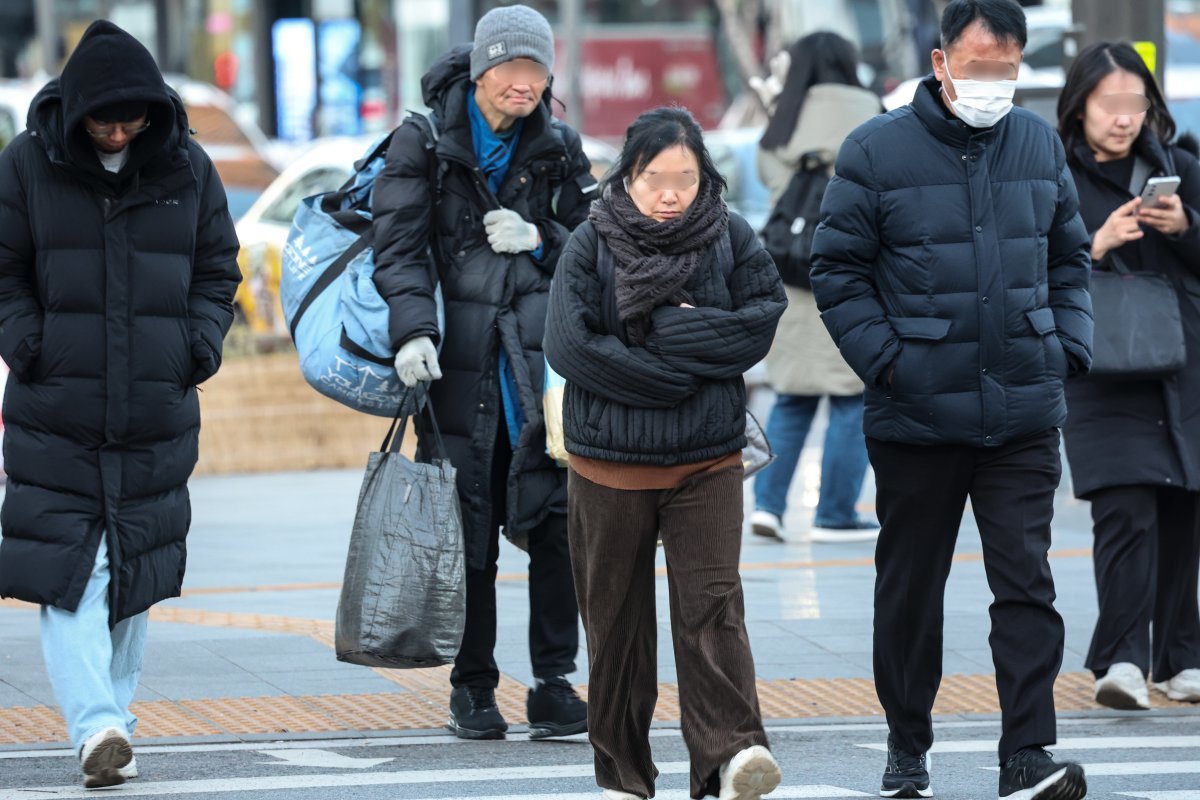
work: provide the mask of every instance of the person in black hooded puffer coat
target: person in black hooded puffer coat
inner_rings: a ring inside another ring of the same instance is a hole
[[[129,741],[136,720],[128,711],[140,668],[148,607],[181,591],[191,513],[186,482],[196,462],[200,419],[196,386],[217,372],[239,276],[236,237],[222,186],[207,155],[190,138],[181,99],[166,86],[152,56],[137,40],[110,22],[98,21],[87,30],[59,79],[51,80],[32,102],[26,131],[0,154],[0,354],[12,371],[4,394],[4,459],[9,479],[0,518],[0,595],[42,605],[42,642],[50,677],[89,786],[114,785],[132,774]]]

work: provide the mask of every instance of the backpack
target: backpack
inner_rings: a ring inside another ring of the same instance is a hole
[[[280,290],[281,303],[305,380],[317,391],[353,409],[380,416],[395,416],[405,390],[396,373],[388,325],[390,310],[373,283],[374,261],[371,202],[375,180],[382,171],[394,131],[375,143],[354,166],[354,175],[338,190],[305,198],[297,209],[283,250]],[[424,133],[430,157],[431,184],[439,194],[446,165],[432,155],[438,134],[434,121],[410,111],[409,119]],[[436,294],[439,329],[445,329],[440,287]]]
[[[811,250],[814,234],[820,218],[821,203],[830,179],[828,173],[828,161],[816,151],[802,155],[799,167],[780,196],[760,234],[765,248],[773,258],[782,280],[789,286],[810,289]]]

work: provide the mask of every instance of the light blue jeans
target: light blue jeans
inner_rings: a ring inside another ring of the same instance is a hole
[[[859,520],[855,507],[864,483],[868,461],[863,425],[864,400],[862,394],[851,396],[829,396],[829,420],[823,447],[819,500],[813,524],[817,527],[847,525]],[[755,477],[754,488],[756,509],[769,512],[782,519],[786,511],[788,493],[808,434],[818,409],[820,396],[778,395],[768,421],[766,434],[777,458]]]
[[[106,728],[114,727],[132,736],[138,719],[129,711],[142,667],[147,629],[148,611],[123,620],[110,632],[108,625],[109,612],[108,593],[110,578],[106,541],[102,535],[90,577],[77,610],[73,613],[43,605],[41,612],[41,636],[44,660],[55,695],[67,724],[69,737],[77,754],[89,737]]]

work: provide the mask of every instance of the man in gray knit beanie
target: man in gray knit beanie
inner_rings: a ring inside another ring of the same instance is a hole
[[[522,58],[531,59],[545,68],[547,73],[552,72],[554,63],[554,38],[550,25],[543,15],[528,6],[517,5],[495,8],[484,15],[477,23],[471,57],[470,78],[475,81],[488,70],[502,63]]]
[[[528,6],[518,5],[491,10],[478,21],[474,43],[458,46],[432,64],[420,83],[432,126],[412,116],[395,131],[373,193],[374,283],[389,307],[389,330],[397,378],[409,387],[426,386],[430,405],[446,435],[443,443],[421,419],[416,420],[422,453],[439,442],[455,469],[466,557],[466,625],[452,672],[448,727],[461,739],[502,739],[509,729],[494,696],[501,675],[495,655],[498,634],[497,581],[500,533],[528,551],[529,655],[534,681],[525,701],[530,739],[575,735],[587,730],[587,708],[569,681],[579,649],[579,616],[567,536],[566,473],[548,457],[542,416],[544,384],[542,346],[550,281],[573,230],[586,219],[597,185],[577,131],[551,115],[547,95],[554,58],[554,37],[546,18]],[[445,302],[440,326],[435,289]]]

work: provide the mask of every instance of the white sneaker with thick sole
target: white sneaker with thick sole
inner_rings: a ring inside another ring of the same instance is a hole
[[[1105,676],[1095,682],[1095,699],[1097,703],[1110,708],[1126,710],[1142,710],[1150,708],[1146,679],[1139,667],[1129,662],[1120,662],[1110,666]]]
[[[782,540],[782,520],[773,513],[761,510],[756,510],[751,514],[750,521],[751,529],[754,534],[761,537]]]
[[[1196,703],[1200,701],[1200,669],[1193,668],[1183,670],[1173,677],[1166,681],[1152,683],[1155,689],[1165,694],[1172,700]]]
[[[81,749],[80,757],[82,770],[85,776],[84,784],[85,788],[95,788],[119,785],[125,782],[126,778],[121,773],[121,769],[128,766],[133,759],[132,748],[125,733],[118,728],[106,728],[88,738]]]
[[[136,759],[136,757],[133,757],[128,765],[121,767],[118,771],[121,776],[127,780],[138,778],[139,774]]]
[[[777,788],[781,780],[781,772],[778,764],[766,746],[755,745],[738,752],[719,770],[720,788],[718,800],[757,800]]]

